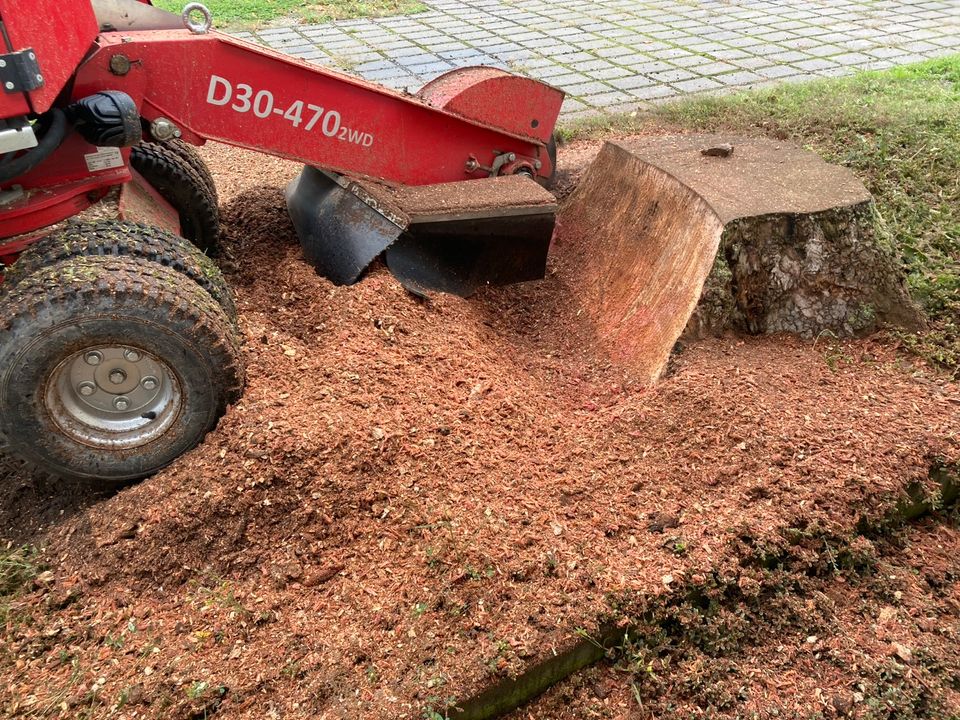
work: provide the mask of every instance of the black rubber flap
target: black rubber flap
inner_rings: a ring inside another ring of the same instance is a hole
[[[554,228],[555,216],[552,208],[508,217],[461,218],[420,223],[413,220],[408,229],[386,252],[386,262],[391,271],[409,291],[422,296],[432,290],[468,297],[483,285],[504,285],[544,278],[547,256]]]
[[[369,264],[399,237],[404,229],[374,209],[337,181],[337,177],[308,166],[288,186],[286,192],[288,211],[300,239],[304,254],[321,275],[340,285],[349,285],[358,281]]]

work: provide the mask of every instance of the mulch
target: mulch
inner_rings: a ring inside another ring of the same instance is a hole
[[[380,266],[354,287],[334,287],[304,262],[284,208],[281,189],[297,167],[237,150],[211,146],[204,150],[220,190],[229,259],[224,263],[237,292],[249,381],[246,393],[203,444],[160,474],[106,498],[29,475],[7,460],[0,468],[3,536],[41,545],[50,574],[12,605],[0,658],[0,706],[11,717],[262,718],[417,718],[553,652],[609,612],[608,598],[642,593],[653,598],[707,572],[737,575],[737,542],[782,544],[784,527],[847,533],[860,518],[888,513],[912,482],[923,482],[932,456],[960,460],[960,394],[956,385],[878,339],[809,343],[786,337],[711,339],[683,349],[656,388],[645,388],[596,350],[593,328],[576,307],[576,270],[556,262],[544,282],[481,292],[471,300],[439,295],[425,301],[410,295]],[[579,163],[596,145],[569,148],[562,188],[574,184]]]

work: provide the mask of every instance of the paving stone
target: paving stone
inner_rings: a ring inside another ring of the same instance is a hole
[[[600,70],[613,68],[614,65],[604,60],[595,58],[587,61],[579,61],[572,64],[572,67],[579,72],[595,72]]]
[[[701,55],[689,55],[671,59],[669,63],[674,66],[682,68],[694,68],[699,65],[707,63],[713,62],[710,58],[706,58]]]
[[[551,80],[551,84],[561,87],[573,85],[590,82],[592,78],[585,74],[568,72],[566,74],[553,76]]]
[[[622,67],[612,67],[588,72],[589,75],[594,78],[600,80],[610,80],[624,77],[625,76],[631,75],[631,71]]]
[[[620,90],[632,90],[643,87],[647,87],[656,84],[655,80],[643,75],[629,75],[629,76],[617,79],[610,80],[608,84]]]
[[[404,75],[398,77],[386,79],[379,82],[385,86],[397,90],[409,89],[412,91],[419,89],[424,84],[421,79],[411,75]]]
[[[660,82],[667,82],[674,83],[691,79],[697,77],[695,73],[681,69],[673,69],[652,73],[650,76]]]
[[[668,48],[661,50],[656,50],[650,53],[650,55],[656,58],[671,61],[677,58],[686,57],[694,55],[687,50],[680,48]]]
[[[602,110],[607,113],[614,114],[634,114],[645,104],[636,99],[632,99],[625,102],[604,106]]]
[[[485,54],[481,50],[474,48],[467,48],[458,50],[442,51],[437,53],[442,59],[454,61],[455,60],[459,61],[478,57]]]
[[[314,47],[307,51],[296,53],[296,56],[304,60],[317,64],[324,64],[325,61],[329,60],[329,56],[322,51]]]
[[[547,67],[533,68],[530,71],[530,76],[543,80],[551,85],[555,85],[557,77],[563,77],[570,74],[566,67],[552,65]],[[583,75],[582,81],[587,81],[590,79]]]
[[[758,69],[756,71],[758,74],[768,79],[776,79],[798,74],[799,71],[791,66],[787,65],[775,65]]]
[[[710,76],[736,70],[736,66],[728,63],[720,62],[702,62],[701,58],[701,63],[694,66],[690,69],[701,75]]]
[[[960,50],[957,0],[794,0],[788,3],[769,0],[659,0],[655,3],[638,0],[424,0],[429,11],[412,15],[236,32],[236,37],[273,47],[293,55],[332,66],[351,64],[351,72],[394,87],[420,87],[424,81],[455,66],[486,64],[528,74],[584,95],[588,105],[572,99],[563,105],[565,118],[603,111],[619,112],[639,103],[657,103],[679,94],[808,79],[905,64]]]
[[[580,97],[589,95],[598,94],[611,91],[612,87],[605,83],[598,81],[589,81],[589,82],[570,85],[565,85],[557,83],[556,86],[564,90],[569,94]]]
[[[660,84],[650,86],[633,89],[629,91],[632,96],[642,100],[650,100],[678,95],[678,92],[669,86]]]
[[[354,70],[363,75],[373,72],[391,69],[392,68],[399,67],[394,63],[384,59],[380,59],[362,63],[356,66]]]
[[[808,55],[819,57],[827,57],[840,54],[844,52],[844,49],[836,45],[831,45],[817,45],[813,47],[804,48],[804,52]]]
[[[809,58],[809,56],[803,53],[794,51],[787,51],[766,56],[770,60],[779,63],[793,63],[804,60]]]
[[[938,50],[938,46],[926,41],[912,41],[914,42],[905,43],[900,46],[901,47],[909,52],[922,53]]]
[[[620,46],[615,46],[598,49],[595,54],[601,58],[610,59],[614,59],[632,56],[636,54],[637,50],[635,48],[624,45],[618,45]]]
[[[599,49],[610,47],[614,44],[610,39],[598,38],[594,36],[585,36],[583,39],[579,38],[571,40],[571,44],[582,50],[588,51],[592,53]]]
[[[722,61],[734,61],[751,57],[748,53],[742,50],[730,48],[732,49],[725,49],[712,52],[704,52],[703,54]]]
[[[439,73],[454,68],[452,64],[441,61],[414,65],[406,65],[402,66],[410,73],[420,76],[433,73]]]
[[[683,92],[697,92],[721,88],[724,86],[715,80],[708,78],[701,77],[672,83],[674,87]]]
[[[392,67],[376,71],[364,72],[363,77],[375,82],[380,82],[395,78],[399,78],[408,75],[408,72],[403,68],[398,65],[392,65]]]
[[[639,62],[626,65],[631,71],[638,73],[650,74],[674,69],[674,66],[668,63],[661,61],[649,61],[645,62]]]
[[[726,73],[712,77],[712,79],[729,86],[742,86],[764,81],[765,77],[757,73],[748,71],[738,71],[736,72]]]
[[[294,46],[284,47],[283,51],[288,54],[300,57],[305,53],[316,51],[316,46],[312,44],[302,44]]]
[[[590,53],[582,52],[574,52],[570,53],[563,53],[557,54],[553,57],[558,63],[569,66],[572,66],[579,62],[588,62],[595,59]]]
[[[495,56],[506,61],[516,61],[521,62],[533,57],[533,53],[531,50],[523,49],[513,50],[505,52],[494,53]]]
[[[829,59],[818,58],[799,62],[792,63],[793,66],[804,71],[812,72],[816,72],[830,69],[838,66],[838,64]]]
[[[872,59],[871,57],[860,53],[845,53],[840,55],[832,56],[830,59],[834,62],[841,65],[854,65],[859,63],[868,62]]]
[[[563,102],[561,108],[561,112],[565,114],[585,109],[588,107],[585,104],[575,98],[567,96]]]
[[[586,104],[600,108],[604,108],[610,105],[630,101],[633,97],[629,94],[617,91],[608,92],[579,98]]]

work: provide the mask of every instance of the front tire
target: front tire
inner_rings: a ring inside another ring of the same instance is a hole
[[[9,451],[55,475],[86,479],[108,487],[152,474],[198,444],[242,390],[243,370],[230,324],[220,306],[197,284],[174,270],[140,257],[71,257],[3,287],[0,302],[0,434]]]

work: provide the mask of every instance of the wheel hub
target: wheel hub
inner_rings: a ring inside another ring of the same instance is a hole
[[[63,431],[77,441],[91,446],[118,449],[140,447],[164,434],[178,417],[182,403],[180,386],[175,374],[166,363],[148,352],[127,346],[97,346],[86,349],[67,358],[54,370],[47,385],[45,402],[52,418]]]

